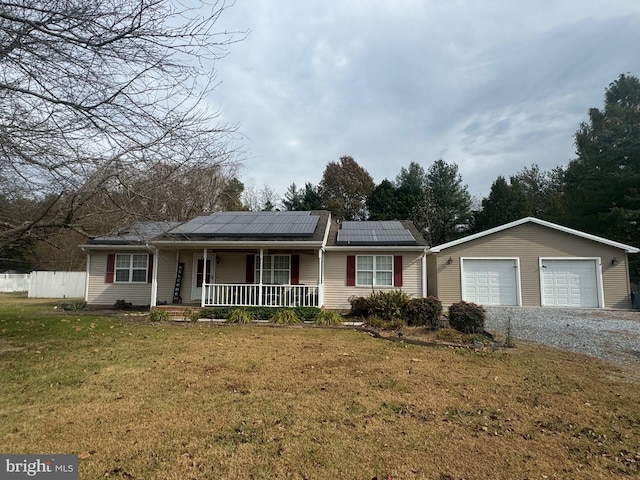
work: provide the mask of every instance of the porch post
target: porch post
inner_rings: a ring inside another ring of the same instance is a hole
[[[259,269],[258,267],[259,279],[258,301],[258,305],[261,306],[263,305],[263,285],[262,280],[263,274],[262,276],[263,262],[263,250],[261,247],[260,251],[259,260]]]
[[[322,307],[324,304],[324,274],[323,263],[324,258],[322,249],[319,249],[318,254],[319,265],[318,274],[318,307]]]
[[[207,267],[207,248],[204,248],[203,255],[203,273],[201,289],[201,307],[205,307],[206,292],[205,283],[206,285]]]
[[[158,251],[156,248],[152,248],[151,250],[153,254],[153,267],[151,287],[151,293],[150,306],[153,307],[157,306],[157,297],[158,283],[157,279],[158,271]]]

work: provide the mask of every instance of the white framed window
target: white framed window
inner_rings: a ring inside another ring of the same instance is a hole
[[[393,255],[366,256],[362,256],[356,256],[356,286],[393,286]]]
[[[147,283],[148,270],[149,264],[149,256],[146,254],[116,254],[115,261],[115,283]]]
[[[291,273],[291,255],[263,255],[262,282],[264,284],[271,284],[282,285],[290,283]],[[256,273],[255,278],[259,278],[260,273],[259,268],[259,256],[256,256]]]

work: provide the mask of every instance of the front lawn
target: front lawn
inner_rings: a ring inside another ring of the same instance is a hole
[[[15,295],[0,294],[0,446],[2,453],[78,453],[80,478],[177,479],[288,478],[331,479],[453,479],[632,478],[640,474],[640,386],[620,367],[588,357],[518,342],[516,349],[479,351],[463,348],[429,347],[390,342],[351,330],[257,325],[144,324],[139,316],[120,318],[54,310],[52,302],[33,302]]]

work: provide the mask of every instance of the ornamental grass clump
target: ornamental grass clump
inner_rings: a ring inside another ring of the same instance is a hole
[[[463,301],[452,304],[449,308],[449,323],[452,328],[464,333],[481,333],[484,331],[484,327],[486,315],[486,311],[482,306],[472,303]]]
[[[238,308],[238,309],[231,310],[226,319],[226,323],[235,324],[247,324],[252,323],[255,319],[253,315],[248,311],[244,309]]]
[[[315,316],[313,320],[316,325],[330,326],[339,325],[344,321],[343,317],[339,314],[333,311],[323,309]]]
[[[155,308],[149,312],[147,316],[147,320],[151,322],[164,322],[170,320],[171,316],[167,310]]]
[[[275,311],[269,320],[271,324],[286,325],[293,325],[298,324],[302,322],[301,320],[292,309],[280,309]]]

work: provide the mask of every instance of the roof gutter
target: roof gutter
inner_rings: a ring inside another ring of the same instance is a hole
[[[132,250],[153,251],[153,247],[149,245],[145,245],[137,244],[133,245],[121,244],[85,244],[79,246],[83,251],[94,250],[116,250],[114,249],[123,250]]]
[[[388,251],[393,250],[397,251],[399,250],[408,251],[427,252],[428,247],[424,246],[408,245],[403,246],[403,245],[370,246],[364,245],[350,245],[348,246],[326,246],[324,250],[329,251]]]
[[[239,241],[183,241],[162,240],[151,242],[154,247],[183,247],[206,248],[307,248],[311,247],[320,249],[323,245],[323,241],[316,241],[312,242],[308,241],[297,242],[293,241],[273,241],[261,242]]]

